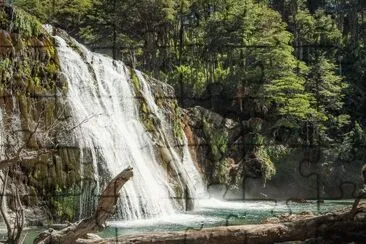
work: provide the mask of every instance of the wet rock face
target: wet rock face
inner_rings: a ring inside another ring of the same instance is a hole
[[[206,178],[208,185],[215,184],[225,184],[234,185],[239,183],[241,178],[243,169],[241,161],[242,159],[240,152],[243,152],[241,140],[241,125],[232,120],[225,118],[218,114],[198,106],[197,107],[189,108],[184,110],[185,116],[185,130],[190,146],[191,152],[201,171]]]
[[[81,168],[90,175],[93,175],[92,162],[80,163],[80,150],[73,136],[74,131],[77,130],[70,117],[70,108],[66,101],[67,84],[61,73],[56,49],[53,39],[43,28],[37,20],[22,11],[4,5],[0,10],[0,42],[0,128],[1,132],[0,161],[14,156],[19,148],[23,147],[21,156],[16,165],[10,166],[16,169],[10,171],[11,185],[20,185],[23,202],[27,208],[35,207],[41,205],[49,206],[52,217],[72,220],[77,214],[73,205],[69,205],[74,199],[68,199],[67,203],[60,195],[71,189],[81,192]],[[80,194],[75,193],[75,203]],[[10,27],[10,16],[12,16],[12,27]],[[84,156],[88,154],[85,150]]]

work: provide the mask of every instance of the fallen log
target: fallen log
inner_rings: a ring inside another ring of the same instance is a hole
[[[302,241],[314,239],[315,242],[332,240],[335,243],[339,243],[355,241],[358,243],[365,243],[366,237],[366,204],[360,204],[357,209],[351,212],[349,208],[341,211],[320,216],[296,216],[295,221],[276,223],[259,224],[208,228],[198,230],[188,229],[186,231],[143,234],[116,237],[107,239],[84,242],[80,239],[80,243],[137,243],[142,244],[146,243],[183,244],[228,243],[232,244],[271,243],[291,241]]]
[[[58,231],[51,229],[41,233],[34,241],[33,243],[46,244],[58,244],[75,243],[78,238],[87,238],[87,233],[94,233],[103,230],[105,227],[105,222],[114,212],[115,206],[119,197],[119,193],[123,185],[133,176],[133,172],[132,168],[127,168],[115,177],[107,186],[102,193],[99,200],[96,210],[94,214],[88,218],[84,219],[65,228]]]

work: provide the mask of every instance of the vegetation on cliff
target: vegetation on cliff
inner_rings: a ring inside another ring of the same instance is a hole
[[[313,192],[315,187],[300,183],[298,179],[314,177],[327,193],[337,193],[345,177],[357,183],[358,170],[366,158],[365,147],[366,136],[365,121],[365,49],[366,34],[362,31],[366,24],[364,18],[365,6],[354,0],[343,2],[325,1],[314,8],[314,1],[294,0],[267,1],[215,0],[211,1],[189,0],[180,1],[120,0],[109,1],[101,0],[64,1],[14,0],[15,4],[37,16],[44,23],[49,22],[68,31],[95,50],[110,49],[113,57],[171,84],[176,88],[180,105],[184,107],[200,105],[214,111],[195,119],[201,133],[197,136],[198,146],[203,147],[206,172],[209,183],[238,185],[248,178],[260,178],[281,188]],[[30,136],[24,147],[37,149],[58,146],[55,150],[27,161],[23,160],[16,170],[7,171],[12,178],[12,185],[29,182],[28,192],[33,192],[36,197],[26,200],[31,204],[48,201],[53,216],[65,220],[73,220],[78,214],[75,210],[81,193],[72,190],[80,181],[79,149],[60,148],[54,133],[48,145],[32,137],[32,126],[42,124],[41,129],[45,131],[61,116],[64,121],[68,114],[60,108],[60,101],[34,103],[31,99],[38,97],[52,97],[57,100],[57,95],[68,90],[60,72],[60,67],[53,39],[43,28],[39,21],[21,9],[6,6],[0,9],[0,97],[9,118],[19,106],[21,131]],[[158,106],[170,111],[164,113],[172,122],[172,137],[176,138],[177,145],[182,142],[185,124],[181,120],[182,115],[174,96],[162,86],[153,88]],[[159,140],[156,115],[149,111],[146,100],[141,93],[141,84],[132,69],[131,80],[140,103],[140,115],[147,130]],[[170,159],[161,148],[162,163],[168,170]],[[18,169],[28,176],[22,182],[16,178]],[[183,198],[182,188],[175,189],[178,198]],[[220,123],[209,120],[212,116],[220,117]],[[8,94],[17,99],[15,103],[7,99]],[[337,11],[345,7],[350,7],[344,11]]]
[[[59,63],[56,51],[51,37],[44,29],[39,21],[35,17],[30,15],[22,10],[17,8],[5,7],[0,9],[1,26],[0,39],[1,44],[0,51],[1,60],[0,61],[0,77],[2,94],[37,95],[54,92],[56,88],[65,89],[65,84],[60,80],[59,73]]]
[[[80,182],[79,150],[74,148],[64,148],[60,140],[63,133],[67,134],[66,128],[68,127],[68,108],[63,99],[67,89],[67,84],[60,71],[60,66],[54,40],[37,18],[19,8],[7,5],[1,5],[0,10],[0,88],[1,122],[4,130],[2,136],[2,147],[6,148],[6,153],[1,155],[0,159],[2,163],[12,160],[12,164],[7,165],[10,169],[4,168],[3,173],[10,175],[7,184],[2,181],[2,186],[17,190],[12,190],[10,194],[21,194],[20,208],[36,207],[46,203],[54,218],[71,220],[75,218],[77,209],[75,205],[79,200],[80,193],[74,192]],[[3,198],[3,202],[11,202],[14,196],[10,195],[7,199]],[[63,197],[70,192],[74,193],[69,196]]]
[[[313,161],[319,166],[318,170],[330,179],[337,178],[337,174],[345,167],[350,172],[358,168],[366,156],[363,149],[353,152],[364,144],[356,144],[357,136],[365,137],[365,68],[364,47],[366,36],[363,30],[366,24],[364,19],[365,5],[357,0],[339,1],[288,0],[270,1],[213,0],[154,1],[146,0],[48,1],[41,5],[39,0],[14,0],[15,4],[38,16],[43,22],[51,22],[73,34],[96,51],[110,50],[112,56],[159,79],[167,81],[175,87],[181,107],[200,105],[245,124],[255,121],[261,125],[255,131],[243,125],[243,164],[249,165],[253,162],[262,162],[260,175],[276,180],[275,169],[280,164],[285,166],[286,158],[292,158],[293,147],[300,147],[299,154],[303,160]],[[314,147],[320,148],[316,157],[307,157],[314,153]],[[153,127],[148,118],[146,122],[148,128]],[[215,156],[211,149],[212,162]],[[215,151],[216,145],[210,145]],[[295,165],[287,164],[291,169]],[[207,139],[214,143],[213,138]]]

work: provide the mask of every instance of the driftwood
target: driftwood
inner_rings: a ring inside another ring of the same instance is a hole
[[[359,205],[351,214],[350,208],[341,211],[320,216],[293,216],[293,218],[288,218],[286,222],[249,225],[232,226],[222,227],[206,228],[198,230],[192,229],[185,230],[187,231],[143,234],[116,237],[102,240],[98,239],[81,242],[82,243],[137,243],[142,244],[146,243],[183,244],[228,243],[232,244],[271,243],[291,241],[296,241],[313,240],[313,243],[318,243],[324,241],[334,241],[332,243],[341,243],[354,241],[357,243],[365,243],[366,237],[366,203]]]
[[[94,233],[103,230],[105,227],[105,221],[114,213],[114,209],[117,202],[119,196],[119,192],[124,184],[133,176],[132,168],[128,168],[124,170],[111,181],[103,191],[99,200],[97,208],[94,214],[90,217],[82,220],[77,223],[71,225],[59,231],[53,230],[52,229],[42,233],[35,239],[34,243],[51,244],[56,244],[60,243],[64,244],[69,243],[75,243],[78,238],[88,238],[88,233]]]

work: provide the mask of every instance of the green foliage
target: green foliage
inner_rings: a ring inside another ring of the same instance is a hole
[[[315,110],[311,106],[311,102],[313,99],[310,94],[305,92],[304,84],[305,82],[304,80],[294,74],[285,75],[279,79],[274,80],[269,84],[265,86],[265,94],[274,102],[278,108],[278,112],[280,116],[287,116],[297,118],[303,120],[315,115],[316,116]]]
[[[366,129],[361,127],[361,125],[357,122],[356,121],[351,131],[345,135],[344,139],[342,143],[338,149],[339,157],[342,161],[348,162],[350,161],[361,160],[363,163],[366,159],[366,153],[364,149],[366,146]]]
[[[172,126],[173,124],[173,134],[175,138],[182,141],[185,135],[184,128],[184,124],[182,120],[181,108],[178,105],[176,101],[172,101],[169,107],[169,108],[173,113]]]
[[[343,82],[342,77],[336,74],[336,66],[323,56],[319,56],[314,63],[311,68],[307,85],[308,90],[313,93],[319,106],[323,113],[329,112],[333,112],[341,110],[343,106],[344,91],[347,87],[347,84]]]
[[[268,156],[274,164],[278,161],[280,160],[290,153],[292,150],[284,145],[279,144],[277,145],[272,142],[271,145],[266,146],[266,152]]]
[[[33,15],[38,17],[40,20],[45,21],[46,19],[46,9],[47,7],[50,3],[50,1],[46,0],[47,1],[37,0],[15,0],[14,3],[17,6],[25,10]]]
[[[42,26],[38,19],[32,15],[29,14],[23,10],[19,8],[14,8],[5,10],[5,8],[0,8],[0,28],[4,30],[10,31],[13,33],[17,33],[22,36],[18,38],[21,40],[21,38],[37,37],[44,33]]]
[[[49,92],[56,88],[56,79],[58,79],[59,66],[57,52],[52,42],[52,38],[43,28],[38,19],[19,8],[6,7],[0,11],[1,13],[5,12],[8,20],[7,25],[2,27],[6,30],[0,33],[0,39],[8,48],[0,47],[0,72],[1,94],[7,93],[11,93],[23,95],[37,94]],[[29,47],[33,45],[40,46],[35,49]]]
[[[297,11],[295,15],[290,17],[290,23],[296,26],[298,33],[298,37],[302,44],[308,45],[313,44],[335,46],[342,46],[342,34],[331,15],[326,14],[323,10],[319,9],[312,16],[307,9]]]
[[[260,117],[265,123],[250,126],[247,139],[259,146],[250,150],[254,150],[266,169],[266,178],[274,173],[273,163],[284,155],[294,154],[278,148],[262,148],[265,140],[284,145],[292,143],[310,144],[307,132],[310,128],[314,143],[331,143],[339,146],[323,152],[323,164],[336,159],[331,154],[349,160],[363,157],[363,153],[352,148],[362,145],[366,106],[366,41],[364,12],[357,7],[358,1],[324,1],[318,4],[319,8],[313,10],[306,0],[293,1],[215,0],[206,1],[202,0],[165,1],[161,0],[101,0],[63,1],[15,0],[16,4],[40,18],[42,22],[53,23],[65,29],[91,46],[112,46],[114,58],[121,58],[128,64],[158,78],[162,78],[175,87],[178,94],[183,94],[187,97],[199,97],[210,94],[209,85],[222,84],[219,106],[207,105],[205,98],[193,105],[202,105],[222,114],[239,110],[238,102],[233,103],[232,98],[241,98],[240,115],[247,120]],[[209,141],[211,157],[220,162],[227,149],[227,134],[215,129],[206,120],[204,130]],[[37,34],[39,25],[21,12],[19,19],[15,21],[18,30],[26,36]],[[0,78],[9,84],[13,73],[8,69],[9,61],[3,59],[0,63]],[[21,75],[29,76],[29,68],[34,69],[31,65],[18,64],[22,68],[17,80],[21,85]],[[45,82],[40,75],[30,74],[36,86]],[[147,128],[154,129],[154,122],[152,117],[144,116]],[[183,131],[181,121],[173,125],[176,136]],[[9,21],[4,12],[0,12],[0,25]],[[142,87],[132,73],[132,81],[137,91]],[[55,65],[47,65],[46,70],[52,73],[58,69]],[[148,116],[149,112],[146,105],[142,103],[140,110]],[[21,49],[26,43],[21,40],[16,48]],[[176,119],[180,116],[177,108],[174,112]],[[295,166],[290,163],[284,168]],[[224,166],[217,171],[223,172]]]
[[[131,70],[130,73],[132,83],[134,87],[135,91],[139,91],[141,89],[141,85],[139,80],[134,70]]]
[[[168,81],[177,88],[178,92],[180,87],[180,83],[184,84],[185,92],[189,91],[188,92],[193,94],[194,95],[200,95],[204,90],[206,85],[205,80],[205,75],[203,70],[201,69],[185,65],[180,65],[175,68],[171,75],[169,75]]]
[[[75,204],[78,204],[77,198],[78,196],[72,191],[74,190],[66,189],[62,189],[58,187],[57,187],[55,192],[55,196],[51,198],[51,202],[53,205],[54,210],[57,216],[63,220],[72,221],[75,219],[75,211],[76,207]]]
[[[268,153],[266,148],[263,145],[256,150],[255,156],[261,163],[263,175],[264,180],[269,180],[273,177],[272,176],[276,174],[276,169],[274,163],[273,163],[271,158]]]
[[[4,70],[9,69],[11,64],[11,60],[9,58],[5,58],[5,59],[0,60],[0,70]]]
[[[3,29],[7,29],[7,28],[9,25],[9,19],[8,14],[3,10],[5,9],[0,9],[0,28]]]
[[[229,184],[229,178],[230,166],[230,162],[229,160],[225,158],[225,159],[215,162],[213,169],[213,173],[212,174],[213,180],[215,183],[224,184]]]
[[[92,4],[92,0],[30,0],[15,0],[14,3],[17,6],[27,11],[40,19],[42,23],[52,24],[67,30],[73,34],[77,34],[80,28],[80,26],[84,25],[84,20],[88,12],[91,8]]]
[[[203,122],[203,131],[205,135],[206,138],[208,138],[208,142],[210,150],[210,154],[213,161],[217,162],[223,159],[227,150],[228,136],[227,132],[223,129],[219,128],[214,128],[213,125],[204,119]]]
[[[41,24],[36,17],[30,15],[21,9],[16,8],[15,11],[14,18],[12,21],[13,27],[12,32],[15,32],[20,34],[27,38],[32,37],[36,37],[44,33],[44,31]]]

